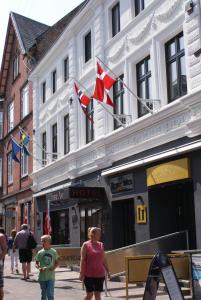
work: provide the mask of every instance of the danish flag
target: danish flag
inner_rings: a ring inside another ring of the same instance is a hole
[[[84,113],[85,114],[89,121],[93,122],[93,117],[91,115],[93,112],[88,113],[87,111],[87,107],[89,104],[91,100],[91,98],[87,96],[79,89],[77,84],[75,82],[74,84],[75,90],[78,97],[79,102],[82,109]]]
[[[105,103],[113,107],[114,105],[111,99],[108,94],[111,88],[114,84],[117,81],[104,72],[99,63],[97,61],[97,68],[96,83],[93,98],[97,100]]]

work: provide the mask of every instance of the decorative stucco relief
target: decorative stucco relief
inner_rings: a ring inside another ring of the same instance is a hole
[[[121,56],[123,52],[128,49],[128,44],[127,35],[123,40],[122,42],[118,48],[115,52],[115,53],[109,56],[108,55],[108,60],[112,62],[115,62],[120,56],[120,54]]]
[[[166,22],[172,15],[176,13],[176,11],[180,4],[184,2],[184,0],[169,0],[165,2],[165,3],[162,7],[162,8],[161,12],[157,13],[156,12],[155,18],[161,22]]]

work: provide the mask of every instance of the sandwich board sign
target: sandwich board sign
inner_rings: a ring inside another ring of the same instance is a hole
[[[181,291],[174,269],[170,260],[167,255],[159,253],[154,256],[154,257],[150,266],[150,267],[147,279],[144,293],[143,300],[155,300],[156,298],[158,288],[160,280],[161,275],[162,276],[168,292],[169,296],[171,300],[184,300],[184,297]]]

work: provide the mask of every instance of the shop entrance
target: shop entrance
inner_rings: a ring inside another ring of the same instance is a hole
[[[151,187],[149,190],[149,207],[150,229],[150,238],[155,238],[167,234],[175,232],[184,230],[188,230],[189,238],[189,246],[191,250],[196,248],[195,226],[194,205],[194,197],[193,184],[191,180],[187,181],[177,182],[174,183]]]
[[[112,204],[112,229],[113,243],[113,247],[114,249],[122,247],[136,243],[135,242],[135,238],[134,225],[135,223],[134,218],[134,199],[126,199],[118,201],[113,201]]]

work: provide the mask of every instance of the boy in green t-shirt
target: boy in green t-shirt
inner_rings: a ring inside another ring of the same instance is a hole
[[[36,262],[35,266],[39,269],[39,276],[38,280],[40,284],[41,290],[41,300],[54,300],[54,290],[55,274],[55,270],[58,265],[58,255],[56,250],[52,248],[51,247],[51,236],[49,235],[43,235],[41,238],[43,249],[40,250],[37,254],[35,258]]]

